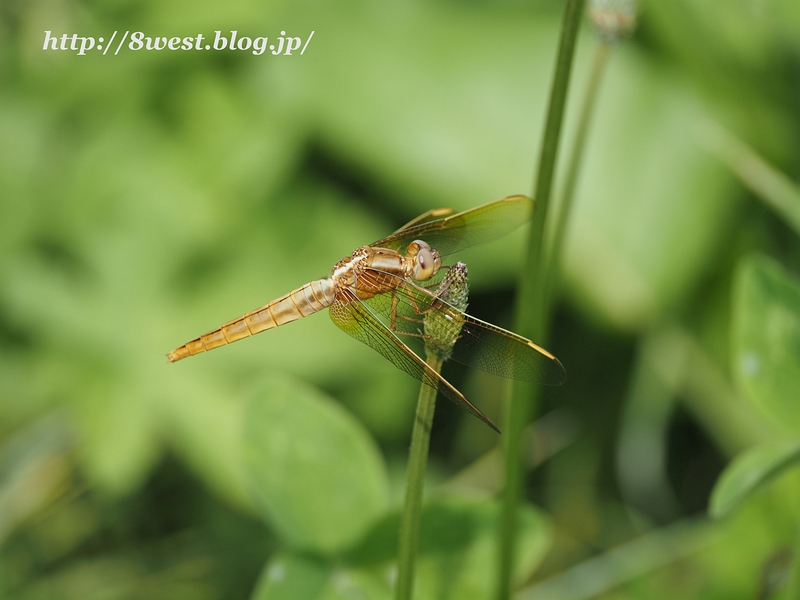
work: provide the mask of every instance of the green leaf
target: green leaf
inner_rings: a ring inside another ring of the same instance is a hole
[[[739,388],[750,401],[780,427],[794,433],[800,432],[800,403],[797,398],[800,387],[800,283],[775,262],[763,256],[754,256],[743,261],[739,268],[734,284],[732,345],[733,351],[733,374]]]
[[[704,272],[735,207],[729,196],[731,177],[700,144],[693,133],[708,116],[708,107],[680,80],[657,69],[640,54],[620,46],[610,61],[602,86],[571,213],[562,263],[564,279],[572,298],[595,318],[628,331],[641,331],[656,318],[682,304]]]
[[[189,374],[173,373],[171,393],[165,400],[161,408],[164,427],[169,433],[168,441],[172,449],[215,494],[229,504],[245,512],[254,513],[255,507],[248,489],[242,449],[246,405],[249,398],[241,394],[235,394],[195,370]]]
[[[330,567],[319,561],[308,557],[279,554],[271,559],[263,571],[252,595],[250,600],[315,600],[321,598],[331,571]]]
[[[353,543],[386,508],[388,503],[388,475],[378,448],[364,428],[338,404],[312,387],[292,380],[280,378],[270,381],[253,398],[247,411],[245,430],[245,461],[255,501],[267,519],[289,543],[295,546],[325,552],[333,552]]]
[[[726,516],[759,487],[777,476],[800,460],[800,441],[786,441],[756,447],[741,454],[727,467],[717,482],[712,494],[709,512],[714,519]]]
[[[366,572],[358,569],[335,568],[317,558],[296,554],[281,553],[268,562],[257,584],[251,600],[352,600],[356,599],[389,600],[393,595],[388,579],[377,581]]]
[[[460,500],[447,500],[428,505],[423,509],[419,553],[416,570],[415,597],[460,600],[489,598],[492,592],[497,560],[496,537],[500,508],[496,502],[480,502]],[[393,514],[379,523],[364,540],[347,555],[346,563],[354,567],[372,571],[376,581],[385,581],[394,562],[397,545],[399,515]],[[520,511],[517,562],[515,566],[515,581],[520,583],[529,577],[542,560],[551,542],[551,530],[546,515],[529,504]]]

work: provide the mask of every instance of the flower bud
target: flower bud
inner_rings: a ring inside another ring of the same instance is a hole
[[[608,42],[613,42],[632,33],[636,26],[636,7],[635,0],[590,0],[589,7],[589,15],[599,35]]]

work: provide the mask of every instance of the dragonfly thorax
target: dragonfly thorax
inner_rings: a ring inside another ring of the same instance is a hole
[[[351,256],[346,256],[335,265],[331,272],[331,276],[338,286],[352,287],[355,283],[357,273],[362,270],[367,254],[364,246],[354,251]]]
[[[352,255],[344,258],[334,266],[331,277],[338,288],[348,288],[356,293],[359,298],[370,297],[375,294],[386,292],[397,286],[397,278],[403,279],[408,277],[410,269],[405,258],[395,250],[386,248],[364,246],[354,251]]]
[[[335,288],[342,291],[347,290],[361,300],[368,299],[376,295],[393,291],[404,281],[416,280],[425,281],[434,276],[441,266],[438,252],[422,241],[414,241],[409,246],[405,256],[395,249],[372,246],[363,246],[337,263],[332,270],[331,279]]]

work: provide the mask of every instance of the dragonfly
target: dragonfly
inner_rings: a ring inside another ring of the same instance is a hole
[[[424,326],[434,318],[439,332],[451,326],[448,344],[439,354],[472,367],[503,377],[546,385],[561,385],[566,379],[565,370],[557,358],[544,348],[521,336],[471,316],[447,302],[438,290],[449,267],[441,265],[443,258],[460,250],[496,239],[514,230],[531,218],[534,201],[526,196],[511,196],[458,213],[448,208],[433,209],[414,219],[387,237],[359,248],[336,263],[328,277],[312,281],[265,305],[192,340],[167,354],[170,363],[214,349],[327,309],[334,324],[351,336],[371,347],[396,366],[474,415],[499,433],[494,423],[458,390],[407,345],[399,336],[418,339],[434,350],[438,342]]]

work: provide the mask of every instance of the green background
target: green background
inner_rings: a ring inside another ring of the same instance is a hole
[[[237,2],[14,0],[0,4],[0,597],[21,599],[236,598],[388,598],[407,450],[418,384],[320,314],[175,365],[165,364],[168,350],[315,278],[326,276],[335,261],[435,206],[463,209],[531,189],[564,3],[554,0]],[[601,89],[567,233],[550,348],[566,366],[568,383],[544,392],[521,524],[516,576],[522,598],[753,598],[781,592],[798,517],[797,472],[759,486],[733,484],[720,492],[742,503],[719,521],[706,516],[711,490],[726,464],[744,450],[800,436],[800,245],[791,221],[764,196],[765,171],[725,161],[734,135],[785,177],[797,206],[800,175],[800,7],[796,0],[653,0],[641,3],[637,32],[613,48]],[[493,450],[504,439],[442,399],[435,416],[418,575],[418,598],[489,599],[494,583],[500,468]],[[223,34],[313,37],[302,57],[225,51],[78,52],[42,50],[44,31],[108,38],[115,29],[169,37]],[[459,255],[470,266],[470,314],[509,327],[525,231]],[[505,381],[448,363],[443,373],[495,422],[503,423]],[[597,38],[586,19],[578,43],[560,165],[569,152]]]

